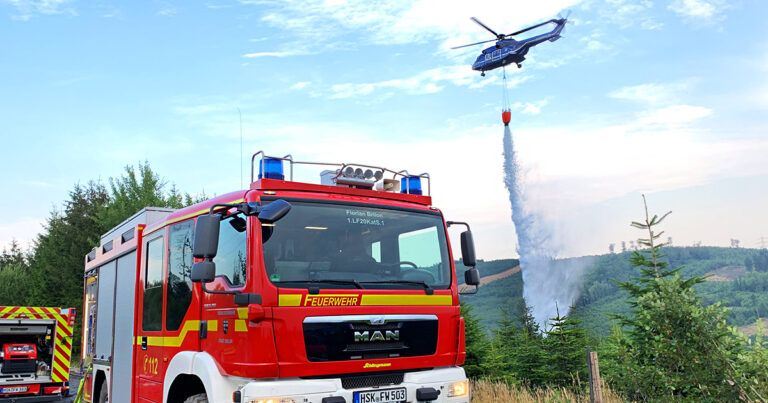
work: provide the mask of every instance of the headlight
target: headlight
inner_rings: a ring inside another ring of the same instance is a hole
[[[270,397],[268,398],[259,398],[250,402],[254,403],[296,403],[294,399],[285,397]]]
[[[469,384],[467,379],[462,381],[454,382],[448,386],[447,397],[461,397],[469,395]]]

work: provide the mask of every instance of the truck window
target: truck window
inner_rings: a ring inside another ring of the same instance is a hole
[[[363,205],[352,205],[314,202],[291,201],[292,209],[282,220],[262,230],[266,235],[262,237],[265,265],[269,279],[275,284],[282,287],[301,287],[320,284],[322,288],[354,288],[355,284],[349,280],[356,280],[368,289],[406,289],[421,288],[420,283],[425,283],[433,288],[444,289],[449,287],[452,275],[443,221],[440,215],[432,212]]]
[[[146,254],[145,277],[143,298],[142,327],[144,331],[161,331],[162,305],[163,264],[164,246],[162,236],[148,242],[146,248]]]
[[[193,232],[194,225],[193,221],[186,221],[170,227],[168,258],[169,264],[167,284],[168,289],[167,294],[166,330],[178,330],[190,305],[192,294],[192,283],[190,279],[191,267],[193,262],[192,258]]]
[[[216,256],[213,260],[216,264],[216,275],[224,277],[234,287],[240,287],[245,284],[246,272],[246,232],[237,230],[231,222],[234,220],[243,219],[240,217],[232,217],[221,222],[220,227],[218,251]]]
[[[400,262],[409,262],[414,264],[421,270],[428,272],[437,278],[441,275],[441,269],[440,264],[442,260],[442,254],[439,245],[437,227],[427,228],[400,234],[398,238],[399,258]]]

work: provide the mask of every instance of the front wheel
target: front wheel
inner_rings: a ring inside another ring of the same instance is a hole
[[[208,403],[207,395],[204,393],[200,393],[202,394],[198,394],[191,396],[184,400],[184,403]]]

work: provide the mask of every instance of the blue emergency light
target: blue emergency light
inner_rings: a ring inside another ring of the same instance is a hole
[[[283,162],[282,159],[269,157],[264,157],[259,165],[259,173],[258,178],[260,179],[264,178],[269,179],[273,179],[284,180]]]
[[[410,176],[403,176],[401,179],[401,193],[413,194],[418,195],[422,195],[421,181],[419,176],[412,175]]]

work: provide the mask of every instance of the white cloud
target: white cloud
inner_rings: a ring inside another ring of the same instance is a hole
[[[547,105],[549,101],[546,99],[533,102],[517,102],[512,105],[514,108],[524,114],[537,115],[541,113],[543,107]]]
[[[176,15],[178,11],[176,7],[169,3],[163,2],[160,8],[157,13],[158,16],[168,17],[172,17]]]
[[[0,0],[0,3],[5,3],[15,8],[18,14],[14,15],[13,18],[16,19],[26,21],[38,15],[52,15],[63,14],[76,15],[77,13],[71,8],[66,6],[71,0]]]
[[[582,0],[556,0],[533,3],[515,9],[515,13],[502,13],[498,11],[510,8],[506,0],[493,0],[469,2],[448,2],[437,0],[403,0],[384,2],[301,0],[290,0],[277,3],[262,18],[263,22],[285,30],[298,37],[327,42],[354,31],[357,35],[362,30],[365,34],[357,37],[357,41],[380,44],[401,44],[423,42],[429,40],[444,41],[449,39],[457,41],[453,45],[491,38],[489,34],[469,20],[469,16],[476,16],[500,32],[509,32],[528,24],[552,17],[562,10],[578,4]],[[250,1],[240,1],[246,4],[256,4]]]
[[[289,89],[294,90],[301,90],[307,88],[312,83],[309,81],[300,81],[302,82],[298,82],[290,86]]]
[[[641,113],[636,125],[647,126],[656,126],[660,125],[670,127],[677,127],[689,124],[706,117],[712,115],[713,111],[707,107],[680,104],[682,105],[674,105]]]
[[[654,5],[652,1],[648,0],[606,0],[603,2],[591,2],[587,8],[592,7],[596,7],[599,14],[603,20],[617,25],[623,28],[628,28],[638,26],[643,29],[654,30],[661,28],[664,25],[650,15]]]
[[[268,51],[248,53],[242,55],[243,58],[247,58],[252,59],[252,58],[271,57],[279,58],[295,56],[302,55],[306,55],[307,52],[300,50],[291,50],[289,51]]]
[[[40,218],[23,217],[11,222],[0,223],[0,250],[7,247],[14,240],[18,242],[21,247],[25,249],[31,247],[37,235],[42,229],[46,219]]]
[[[616,90],[608,94],[609,97],[616,99],[625,100],[654,105],[667,105],[678,101],[682,95],[692,87],[693,80],[687,80],[669,83],[648,83],[623,87]]]
[[[724,12],[727,7],[727,2],[720,0],[673,0],[668,7],[668,8],[679,15],[688,18],[704,20],[710,20],[718,16]]]
[[[421,72],[410,77],[386,80],[368,83],[345,83],[332,85],[330,98],[335,99],[349,98],[369,95],[380,90],[393,90],[402,91],[408,94],[429,94],[438,92],[443,90],[444,84],[448,83],[457,86],[461,86],[473,89],[499,83],[498,77],[481,77],[478,73],[463,65],[457,65],[431,69]],[[510,87],[514,87],[529,79],[529,76],[514,75],[507,80]]]

